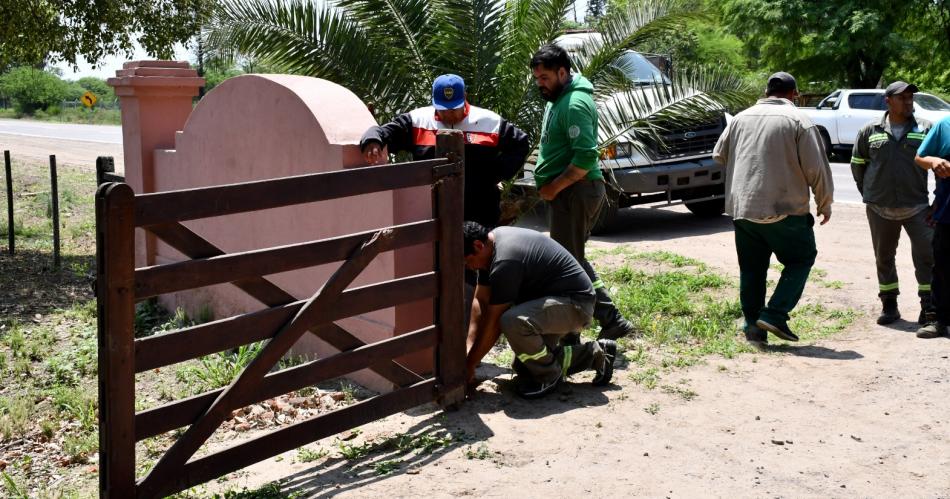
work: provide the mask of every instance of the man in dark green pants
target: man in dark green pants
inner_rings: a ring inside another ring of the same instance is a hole
[[[746,324],[745,333],[747,340],[759,346],[767,344],[767,331],[787,341],[797,341],[798,337],[788,326],[789,314],[799,300],[817,254],[813,228],[814,218],[809,212],[809,187],[813,193],[822,225],[830,221],[834,182],[818,130],[806,115],[797,109],[792,101],[798,93],[794,78],[789,73],[779,72],[769,77],[765,97],[752,107],[736,115],[721,136],[714,149],[713,158],[726,166],[726,210],[734,219],[736,245],[740,269],[740,299]],[[773,252],[785,268],[770,301],[765,302],[767,273]]]

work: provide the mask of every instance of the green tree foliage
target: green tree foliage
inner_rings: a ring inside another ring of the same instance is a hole
[[[4,0],[0,4],[0,69],[13,64],[32,64],[65,61],[74,65],[80,55],[90,62],[96,62],[107,54],[130,53],[134,37],[151,56],[162,58],[171,57],[174,43],[185,42],[199,33],[200,20],[206,17],[212,3],[205,0]]]
[[[76,84],[82,88],[84,93],[85,91],[89,91],[93,93],[101,104],[112,104],[116,99],[113,88],[107,84],[104,79],[93,77],[85,77],[77,80]]]
[[[70,96],[70,85],[62,80],[54,73],[29,67],[18,67],[0,76],[0,92],[12,100],[15,110],[20,114],[32,114],[39,110],[44,110],[59,104]]]
[[[856,88],[873,88],[878,84],[890,64],[911,48],[909,41],[899,28],[908,15],[918,15],[919,10],[914,8],[914,1],[898,4],[882,0],[845,0],[834,2],[825,2],[810,0],[726,0],[721,3],[722,18],[728,25],[746,44],[748,57],[767,70],[787,70],[803,81],[828,82],[828,86],[841,85]]]
[[[571,0],[340,0],[331,4],[310,0],[225,0],[207,35],[208,46],[216,56],[244,54],[286,72],[325,78],[347,87],[373,108],[380,122],[398,113],[431,102],[431,82],[436,75],[452,71],[465,77],[469,101],[502,114],[538,141],[543,105],[527,65],[536,49],[562,35]],[[576,57],[577,68],[599,89],[595,98],[605,111],[608,106],[617,112],[601,114],[602,130],[607,141],[623,136],[634,142],[657,134],[658,121],[695,118],[719,103],[746,99],[745,88],[732,75],[711,71],[681,74],[673,84],[648,95],[634,88],[614,63],[620,55],[666,33],[678,31],[692,15],[678,11],[670,0],[632,0],[628,10],[607,15],[600,23],[603,40],[590,42]]]
[[[913,48],[902,53],[900,57],[892,62],[886,73],[886,77],[891,80],[902,79],[919,85],[922,89],[950,95],[950,0],[920,0],[912,4],[914,15],[908,15],[901,27],[901,31],[911,41]]]

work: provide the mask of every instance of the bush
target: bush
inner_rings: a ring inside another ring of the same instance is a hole
[[[12,99],[16,112],[23,114],[32,114],[38,110],[45,110],[52,105],[57,105],[69,96],[69,85],[54,74],[47,71],[40,70],[30,67],[20,67],[12,70],[0,77],[0,92]]]

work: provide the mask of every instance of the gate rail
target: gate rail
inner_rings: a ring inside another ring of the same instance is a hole
[[[427,402],[436,401],[446,406],[460,403],[464,397],[465,336],[462,265],[463,142],[459,132],[439,134],[437,149],[442,159],[369,167],[210,187],[135,195],[126,183],[106,183],[98,188],[96,202],[98,261],[100,496],[109,498],[158,497],[171,494],[305,444]],[[227,254],[180,223],[186,221],[431,184],[434,218],[321,240]],[[368,367],[399,388],[195,459],[194,455],[233,410]],[[135,411],[135,374],[247,344],[268,339],[257,355],[229,386],[139,412]],[[135,340],[133,328],[135,303],[153,296],[221,283],[233,284],[269,308]],[[435,296],[434,324],[403,335],[367,345],[333,321]],[[379,253],[430,242],[435,243],[435,268],[430,272],[348,289],[349,285]],[[311,298],[299,300],[262,276],[340,261],[344,262]],[[144,228],[191,260],[135,269],[135,227]],[[268,373],[301,336],[309,331],[336,348],[340,353],[273,373]],[[136,481],[135,443],[144,439],[188,426],[144,478]],[[434,373],[423,377],[393,359],[434,346]]]

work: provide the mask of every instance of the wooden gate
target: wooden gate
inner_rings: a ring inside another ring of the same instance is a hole
[[[137,195],[124,183],[104,183],[97,192],[99,360],[100,496],[112,498],[159,497],[171,494],[314,441],[433,400],[445,406],[460,403],[464,397],[465,332],[463,304],[462,250],[463,150],[460,133],[444,133],[437,138],[440,159],[193,189]],[[365,232],[286,246],[226,254],[181,224],[185,221],[346,197],[431,184],[434,218]],[[193,456],[233,410],[367,367],[395,384],[395,390],[292,425],[197,459]],[[269,340],[230,386],[135,413],[135,374],[262,340]],[[270,308],[142,339],[133,338],[135,303],[156,295],[229,282]],[[333,321],[435,296],[434,324],[419,330],[367,345]],[[430,272],[351,289],[346,289],[378,253],[429,242],[435,242],[435,268]],[[299,301],[262,276],[340,261],[344,262],[309,299]],[[192,260],[135,269],[134,228],[147,230]],[[268,373],[300,337],[309,331],[336,348],[341,353],[276,372]],[[143,479],[136,481],[135,443],[144,439],[188,426]],[[434,346],[434,374],[422,377],[393,359]]]

